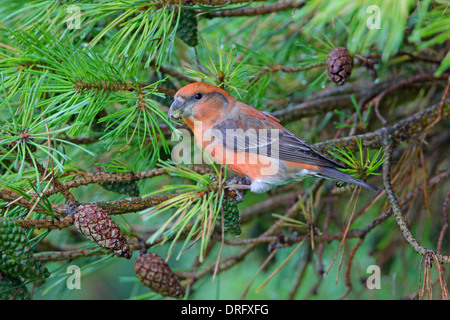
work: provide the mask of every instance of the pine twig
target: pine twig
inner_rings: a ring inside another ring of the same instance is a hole
[[[367,87],[359,88],[355,91],[346,92],[349,90],[345,86],[337,87],[322,95],[317,96],[302,102],[299,104],[286,108],[277,110],[272,114],[283,122],[289,122],[303,118],[326,113],[331,111],[349,109],[352,105],[352,96],[359,100],[360,99],[367,100],[380,93],[391,85],[391,83],[383,83],[376,85]],[[287,102],[294,103],[297,101],[293,100]],[[336,93],[343,93],[337,96]],[[276,104],[278,105],[281,103],[277,101]]]
[[[222,17],[252,16],[261,15],[277,12],[289,10],[299,8],[305,6],[305,0],[300,1],[286,1],[269,4],[258,6],[251,7],[247,7],[235,9],[225,10],[209,12],[201,16],[205,17],[211,19],[211,18]],[[203,11],[199,10],[198,12],[200,15]]]
[[[449,92],[450,86],[450,82],[449,82],[446,87],[443,94],[441,101],[439,105],[439,110],[438,117],[430,124],[426,127],[424,131],[426,131],[431,128],[439,122],[442,118],[442,112],[445,101],[447,98]]]
[[[189,83],[197,82],[197,80],[182,73],[172,67],[167,67],[162,65],[156,66],[155,64],[151,64],[152,67],[156,69],[159,69],[162,73],[178,79],[181,80],[185,81]]]
[[[172,97],[175,96],[176,92],[175,90],[168,88],[165,87],[160,85],[157,85],[157,88],[159,92],[163,93],[168,96]]]
[[[353,288],[350,275],[351,271],[351,267],[355,254],[362,244],[365,238],[366,237],[361,237],[355,245],[353,249],[352,249],[348,258],[347,264],[346,268],[345,279],[346,286],[347,288],[345,292],[339,299],[341,300],[348,296],[352,289]]]
[[[446,231],[448,227],[448,205],[450,198],[450,190],[447,194],[446,198],[443,205],[443,225],[440,232],[438,242],[437,249],[437,253],[440,253],[441,251],[443,239]]]
[[[385,90],[379,94],[374,98],[367,103],[366,104],[365,109],[367,109],[370,104],[374,104],[374,110],[377,116],[380,120],[383,126],[387,126],[387,122],[384,118],[380,113],[379,108],[380,103],[383,98],[394,91],[405,86],[407,86],[413,83],[434,80],[444,80],[448,78],[450,74],[446,73],[448,74],[443,74],[437,78],[431,74],[417,75],[399,82]]]
[[[288,300],[294,300],[295,296],[297,293],[303,280],[305,277],[308,267],[311,262],[312,256],[312,251],[309,247],[307,255],[306,260],[300,271],[298,272],[296,277],[294,281],[294,284],[287,297]]]
[[[263,67],[263,69],[266,73],[273,72],[279,72],[279,71],[288,73],[292,73],[299,72],[312,69],[318,67],[326,65],[326,61],[321,61],[319,62],[313,63],[303,66],[289,66],[275,65],[268,67]]]
[[[160,4],[183,5],[192,5],[193,3],[198,4],[213,6],[218,6],[236,4],[240,4],[245,3],[254,2],[258,1],[263,2],[267,0],[194,0],[196,1],[188,0],[181,0],[183,1],[175,0],[160,0],[158,1]]]
[[[136,86],[132,82],[128,81],[126,83],[120,82],[114,82],[108,83],[104,82],[94,83],[90,83],[82,81],[78,81],[75,85],[74,83],[73,86],[77,91],[98,91],[103,90],[115,92],[120,91],[136,91],[140,93],[144,87],[150,85],[145,83],[140,83]],[[174,96],[176,92],[172,89],[159,85],[157,85],[157,89],[162,93],[169,96]]]
[[[88,204],[90,205],[95,205],[107,211],[111,215],[122,214],[140,211],[153,207],[178,195],[179,194],[170,194],[168,195],[162,195],[143,198],[138,197],[134,198],[127,198],[118,200],[104,201],[94,202]],[[67,209],[65,205],[59,204],[52,204],[52,211],[54,215],[61,216],[65,216],[67,213]],[[79,205],[89,205],[80,203]]]
[[[101,136],[87,137],[74,137],[64,136],[64,138],[63,139],[70,142],[78,145],[85,144],[89,144],[93,143],[98,142]]]
[[[437,261],[445,264],[450,263],[450,256],[441,254],[436,254],[431,250],[424,248],[419,243],[414,237],[410,231],[408,226],[403,216],[403,214],[398,201],[392,188],[390,180],[390,166],[392,155],[393,146],[386,129],[383,136],[383,143],[386,159],[383,165],[383,180],[387,197],[394,215],[399,226],[404,236],[407,241],[415,251],[423,256],[428,255],[431,251],[436,257]]]
[[[442,61],[443,60],[433,59],[428,57],[420,56],[413,54],[409,52],[403,51],[398,51],[396,55],[397,56],[404,56],[404,55],[408,56],[413,60],[421,61],[440,65]],[[372,54],[368,56],[370,57],[368,58],[374,58],[379,59],[383,58],[381,54]]]
[[[352,147],[356,145],[356,141],[361,139],[365,147],[372,148],[378,148],[383,145],[382,137],[386,132],[393,143],[397,143],[408,140],[414,136],[423,132],[425,128],[437,118],[441,109],[440,104],[436,104],[404,119],[388,127],[379,129],[375,131],[364,134],[325,141],[323,142],[314,144],[313,147],[322,152],[324,152],[328,149],[334,147]],[[450,100],[447,100],[442,107],[442,119],[446,119],[450,114]]]
[[[58,261],[72,260],[85,257],[103,255],[107,255],[112,254],[106,250],[100,247],[92,247],[90,248],[80,248],[62,251],[58,252],[45,253],[37,253],[34,255],[40,262],[44,263]],[[143,248],[143,244],[141,241],[137,241],[136,237],[133,237],[128,243],[132,251],[138,251]]]
[[[37,229],[42,228],[50,230],[55,229],[60,229],[68,227],[73,224],[74,220],[74,217],[70,215],[67,216],[61,219],[55,219],[51,220],[45,219],[40,220],[22,219],[16,219],[16,221],[21,227],[29,229],[33,228]]]
[[[168,174],[167,170],[163,168],[158,168],[136,173],[118,173],[98,172],[93,174],[89,173],[84,174],[81,178],[75,180],[69,181],[64,183],[64,187],[70,189],[91,184],[108,183],[117,182],[121,182],[138,181],[162,175]],[[187,169],[194,171],[201,174],[205,174],[210,172],[211,170],[208,168],[196,166],[186,166]],[[48,196],[58,191],[52,188],[51,188],[45,191],[44,195]]]

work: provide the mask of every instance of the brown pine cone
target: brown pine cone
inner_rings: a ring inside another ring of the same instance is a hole
[[[153,253],[146,253],[135,259],[133,269],[140,281],[154,292],[164,296],[168,296],[176,298],[182,298],[185,292],[185,288],[180,283],[177,277],[170,268],[163,258],[157,254]]]
[[[112,220],[108,213],[101,208],[95,205],[91,205],[80,205],[74,215],[74,223],[80,232],[101,247],[105,248],[112,253],[118,256],[130,259],[132,255],[132,251],[127,242],[117,223]]]
[[[327,69],[330,80],[335,82],[339,86],[343,85],[348,79],[352,71],[354,63],[353,59],[350,55],[348,50],[343,47],[337,47],[330,52],[328,56],[327,63]]]

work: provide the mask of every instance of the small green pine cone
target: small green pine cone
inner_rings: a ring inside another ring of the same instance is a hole
[[[177,35],[189,46],[194,47],[198,44],[197,25],[197,19],[195,11],[189,9],[181,8],[180,18],[177,31]]]
[[[116,192],[122,194],[128,195],[132,197],[139,197],[140,191],[138,186],[135,181],[113,181],[115,182],[107,183],[101,183],[100,185],[107,190],[110,191]]]
[[[133,268],[138,278],[144,285],[148,287],[154,292],[164,296],[168,296],[176,298],[182,298],[185,293],[185,288],[180,283],[176,275],[170,268],[163,258],[157,254],[153,253],[142,253],[135,261]]]
[[[31,296],[21,279],[12,277],[4,273],[0,272],[0,300],[30,300]]]
[[[45,267],[38,259],[36,259],[30,251],[26,254],[22,256],[14,258],[2,253],[0,257],[0,270],[6,274],[13,277],[21,277],[28,280],[42,280],[49,277],[50,275],[49,271]]]
[[[8,275],[15,277],[22,277],[26,279],[42,279],[47,278],[50,274],[43,264],[42,264],[34,257],[30,246],[29,246],[25,230],[20,226],[16,220],[8,218],[0,218],[0,270],[1,270]]]
[[[14,219],[4,218],[0,218],[0,270],[1,270],[8,275],[15,277],[22,277],[26,279],[42,279],[47,278],[50,274],[43,264],[42,264],[34,257],[31,249],[28,243],[25,231]]]
[[[14,257],[18,257],[27,254],[31,250],[28,245],[26,233],[24,229],[14,219],[6,218],[0,218],[0,251],[10,256]]]
[[[237,205],[235,199],[226,199],[222,202],[222,206],[224,215],[224,223],[225,231],[227,232],[229,231],[232,235],[237,236],[241,234],[241,230],[239,210]]]

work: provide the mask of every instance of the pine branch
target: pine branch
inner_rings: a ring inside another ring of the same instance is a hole
[[[155,169],[138,173],[106,173],[102,172],[94,174],[86,174],[83,178],[76,180],[67,182],[63,184],[58,179],[59,188],[51,188],[44,191],[43,196],[48,196],[62,190],[68,190],[75,187],[97,183],[108,183],[115,182],[136,181],[170,173],[164,169]],[[148,208],[153,207],[177,195],[176,193],[171,195],[167,195],[144,198],[130,198],[113,201],[102,201],[89,204],[94,204],[108,211],[112,214],[121,214],[131,212],[141,211]],[[30,208],[34,205],[18,194],[7,189],[0,190],[0,199],[10,202],[10,205]],[[70,212],[71,207],[75,202],[77,206],[82,204],[72,201],[68,205],[62,204],[51,204],[52,214],[63,217],[67,216]],[[189,166],[186,168],[198,173],[203,174],[209,173],[211,169],[194,166]],[[36,212],[48,214],[44,207],[37,207],[34,209]],[[234,191],[230,191],[230,197],[236,197]],[[199,194],[199,197],[204,196]]]
[[[72,86],[78,91],[98,91],[100,92],[105,90],[114,92],[123,91],[133,91],[138,93],[142,93],[143,88],[150,86],[150,84],[142,83],[138,83],[136,87],[131,81],[125,82],[113,82],[109,83],[103,82],[94,83],[90,83],[79,81]],[[172,89],[170,89],[160,85],[157,85],[157,88],[160,92],[170,96],[174,96],[176,92]]]
[[[393,144],[408,140],[415,136],[424,132],[428,125],[434,122],[439,117],[440,111],[442,116],[440,120],[444,120],[450,116],[450,100],[446,100],[441,109],[441,103],[432,106],[400,121],[388,127],[379,129],[375,131],[364,134],[336,139],[322,142],[314,144],[313,147],[324,153],[327,149],[335,147],[351,147],[356,145],[356,141],[360,139],[362,140],[364,146],[368,148],[378,148],[382,146],[382,137],[385,131],[389,136]]]
[[[53,237],[46,236],[65,228],[69,236],[80,205],[101,208],[102,219],[127,213],[150,215],[161,223],[150,226],[122,217],[129,233],[123,230],[131,249],[144,251],[156,245],[167,250],[166,262],[181,243],[181,253],[191,256],[200,246],[200,254],[191,266],[180,260],[180,275],[188,287],[186,299],[195,298],[195,292],[208,285],[207,277],[240,265],[256,270],[250,255],[263,246],[269,250],[260,269],[273,267],[266,262],[281,258],[279,248],[291,249],[309,238],[319,249],[305,248],[303,263],[292,283],[289,299],[300,294],[299,287],[311,284],[306,277],[312,266],[320,279],[312,283],[311,294],[327,291],[323,263],[334,249],[327,243],[336,241],[350,249],[343,257],[345,286],[341,298],[359,296],[353,291],[356,255],[369,254],[373,243],[365,240],[369,233],[388,234],[394,225],[385,222],[394,216],[408,243],[425,261],[424,286],[419,288],[418,297],[440,281],[443,297],[448,297],[440,263],[450,263],[450,258],[441,252],[448,228],[447,213],[450,193],[440,192],[447,186],[450,169],[441,167],[448,138],[449,98],[448,69],[450,65],[448,18],[450,12],[445,4],[410,0],[391,2],[387,11],[381,0],[371,3],[382,8],[381,33],[369,27],[370,22],[376,23],[376,14],[369,14],[365,1],[289,0],[280,1],[238,0],[217,0],[99,1],[7,1],[0,4],[0,116],[0,175],[1,228],[11,222],[27,231],[26,242],[36,251],[51,250],[33,254],[42,262],[56,262],[91,257],[106,257],[112,253],[98,246],[80,247],[71,236],[56,244]],[[356,141],[361,141],[368,154],[383,146],[390,157],[383,167],[384,189],[370,199],[361,193],[359,208],[347,223],[351,227],[358,218],[358,226],[341,232],[343,220],[338,211],[348,199],[348,188],[337,188],[319,178],[308,191],[303,188],[309,181],[288,184],[258,198],[248,192],[240,211],[240,223],[244,230],[268,213],[278,214],[263,220],[271,224],[256,237],[244,232],[239,239],[225,233],[225,211],[220,201],[233,199],[238,195],[220,178],[213,178],[218,171],[195,166],[152,168],[170,152],[167,139],[176,125],[167,121],[166,110],[179,86],[196,81],[215,83],[244,103],[266,110],[313,141],[323,141],[312,146],[323,153],[337,147],[362,150]],[[328,85],[323,60],[334,47],[346,47],[363,68],[357,68],[345,86]],[[435,252],[422,246],[412,233],[406,221],[407,209],[415,220],[436,207],[445,211]],[[110,199],[83,193],[83,203],[76,202],[81,186],[134,186],[125,200],[109,192]],[[392,180],[390,176],[394,146],[405,147]],[[136,182],[144,180],[153,193],[136,198]],[[395,238],[387,239],[385,260],[400,247]],[[40,282],[33,291],[36,296],[57,286]],[[97,162],[103,163],[105,172],[88,173]],[[432,281],[430,268],[434,260],[440,278]],[[81,11],[72,15],[68,10],[73,4]],[[437,195],[444,198],[444,204],[433,202]],[[432,143],[422,145],[425,134]],[[205,46],[197,45],[197,36]],[[315,255],[319,263],[312,264]]]
[[[262,15],[277,12],[283,11],[290,10],[303,7],[306,1],[302,0],[300,1],[285,1],[276,3],[252,7],[248,7],[236,9],[208,12],[202,16],[210,19],[217,17],[228,17],[247,16],[251,16]],[[197,11],[198,13],[202,13],[202,11]]]
[[[367,102],[365,106],[366,110],[370,104],[373,104],[375,112],[381,121],[383,126],[387,125],[387,121],[382,117],[379,110],[379,106],[382,99],[390,93],[403,87],[412,84],[412,83],[429,81],[440,80],[440,79],[445,80],[449,77],[449,74],[444,74],[437,78],[434,75],[427,74],[421,75],[414,76],[410,78],[399,82],[385,90],[379,94],[374,98]]]
[[[165,175],[169,173],[166,169],[162,168],[154,169],[142,172],[134,173],[116,173],[98,172],[93,174],[87,173],[83,174],[83,177],[75,180],[66,182],[63,184],[64,188],[69,189],[75,188],[81,186],[85,186],[91,184],[109,183],[116,182],[138,181],[151,178],[162,175]],[[206,174],[212,171],[208,168],[196,166],[186,166],[186,168],[193,171],[202,174]],[[48,188],[44,193],[45,197],[59,191],[53,188]]]
[[[387,197],[398,225],[404,236],[407,241],[415,251],[423,256],[431,254],[436,257],[438,261],[445,264],[450,263],[450,256],[442,254],[436,254],[431,250],[423,247],[419,243],[414,237],[411,232],[405,220],[401,209],[398,201],[392,188],[390,178],[390,169],[393,147],[392,141],[389,133],[385,129],[383,132],[382,141],[386,157],[386,159],[383,165],[383,180]]]
[[[48,219],[37,220],[23,219],[16,219],[16,221],[21,227],[29,229],[33,228],[34,229],[38,229],[42,228],[50,230],[55,229],[62,229],[68,227],[72,225],[74,221],[74,219],[72,215],[68,215],[63,218],[59,219],[48,220]]]
[[[219,6],[239,4],[247,3],[252,2],[264,2],[268,0],[194,0],[196,1],[190,0],[183,0],[179,1],[175,0],[157,0],[153,6],[158,6],[160,7],[166,5],[176,5],[189,6],[196,5],[215,6]],[[151,6],[143,6],[142,9],[144,9]]]
[[[189,83],[197,82],[199,80],[197,80],[182,73],[176,70],[172,67],[167,67],[163,65],[156,66],[155,64],[151,64],[152,67],[156,69],[159,69],[162,73],[178,79],[181,80],[185,81]],[[160,91],[164,93],[164,91],[161,91],[160,89]],[[174,94],[170,95],[173,96]]]
[[[326,65],[326,61],[322,61],[314,63],[313,63],[303,66],[287,66],[275,65],[268,67],[263,67],[264,72],[278,72],[280,71],[288,73],[300,72],[303,71]]]

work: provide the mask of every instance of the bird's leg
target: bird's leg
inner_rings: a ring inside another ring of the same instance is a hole
[[[252,179],[249,178],[245,176],[233,176],[235,177],[231,178],[227,181],[227,185],[239,184],[242,185],[249,185],[253,182]]]
[[[243,194],[240,190],[246,190],[250,189],[250,185],[253,181],[247,177],[237,176],[235,176],[227,181],[226,185],[230,187],[228,188],[236,193],[236,197],[235,199],[236,203],[239,203],[243,201]]]
[[[233,189],[251,189],[251,186],[246,184],[234,184],[233,187]]]

